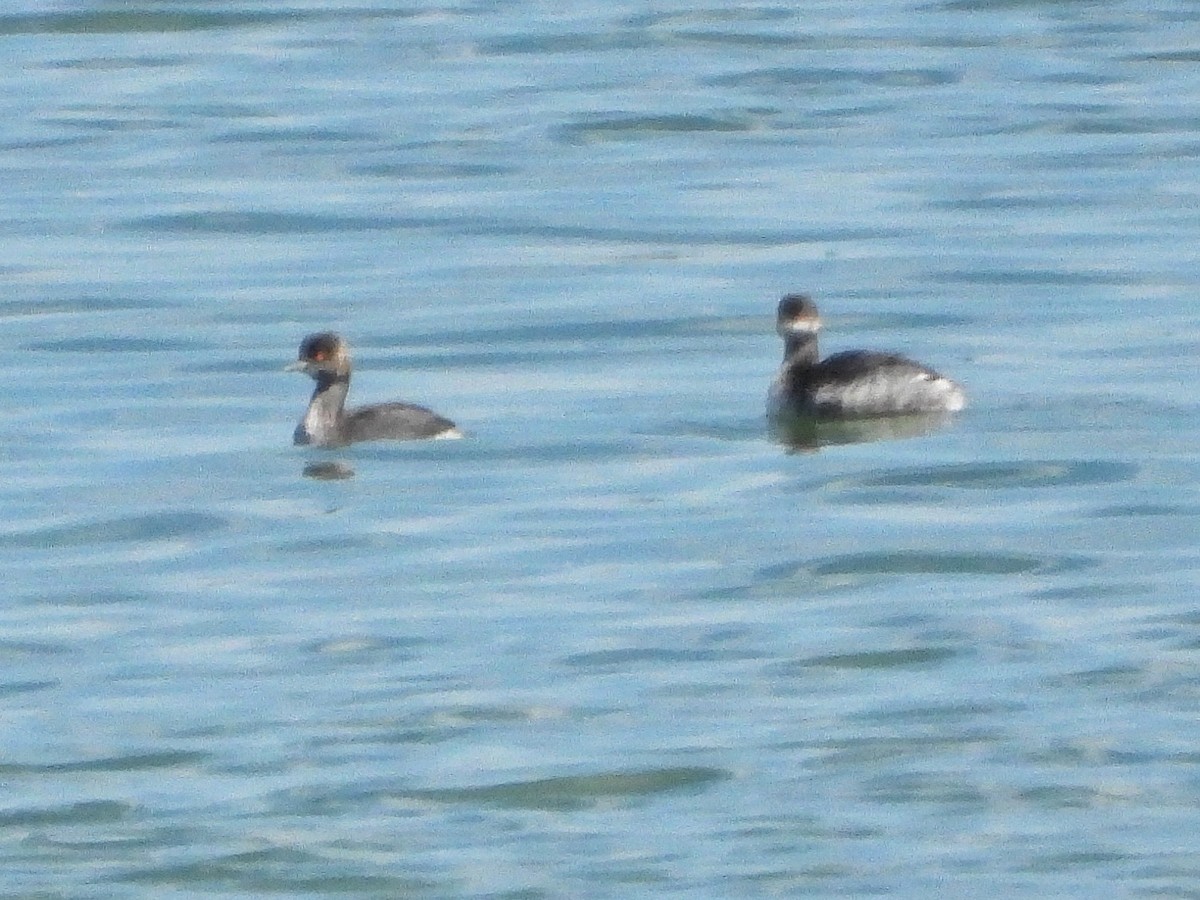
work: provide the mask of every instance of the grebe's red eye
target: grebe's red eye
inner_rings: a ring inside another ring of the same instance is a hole
[[[314,360],[318,362],[322,362],[326,360],[328,355],[325,350],[317,350],[313,355]]]

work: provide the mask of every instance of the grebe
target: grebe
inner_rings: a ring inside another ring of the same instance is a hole
[[[965,407],[965,393],[961,386],[920,363],[896,354],[865,350],[844,351],[820,360],[817,337],[821,324],[817,307],[807,295],[789,294],[780,301],[777,313],[777,331],[785,343],[784,360],[769,393],[771,415],[834,419],[954,412]]]
[[[297,361],[287,366],[287,370],[305,372],[317,382],[305,415],[295,429],[293,442],[300,445],[335,446],[369,440],[402,440],[462,437],[454,423],[424,407],[398,402],[374,404],[349,410],[344,409],[351,373],[351,359],[346,341],[333,331],[308,335],[300,344]]]

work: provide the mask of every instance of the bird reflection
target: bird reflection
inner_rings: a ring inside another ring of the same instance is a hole
[[[302,470],[302,476],[319,480],[342,480],[354,477],[355,473],[351,467],[339,461],[308,462]]]
[[[771,425],[774,438],[792,452],[815,452],[827,446],[912,438],[927,435],[943,427],[950,422],[952,416],[946,413],[854,419],[826,420],[805,416],[793,416],[772,418]]]

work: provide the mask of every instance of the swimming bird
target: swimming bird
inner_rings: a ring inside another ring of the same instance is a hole
[[[297,360],[285,368],[309,374],[317,383],[306,412],[294,431],[294,443],[299,445],[338,446],[362,441],[383,440],[402,440],[462,437],[454,423],[424,407],[400,402],[374,404],[347,410],[345,406],[352,366],[348,343],[334,331],[309,334],[300,344]]]
[[[808,295],[788,294],[778,304],[776,328],[785,343],[783,362],[770,390],[769,409],[773,417],[793,416],[821,419],[841,419],[954,412],[965,407],[966,394],[960,385],[923,364],[897,354],[867,350],[843,351],[820,360],[817,335],[821,325],[818,309]]]

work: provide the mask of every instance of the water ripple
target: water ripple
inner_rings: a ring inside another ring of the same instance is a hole
[[[893,550],[843,554],[812,562],[774,564],[757,570],[758,580],[755,584],[731,591],[735,597],[743,592],[757,597],[777,594],[781,583],[799,582],[809,589],[840,589],[881,577],[929,576],[958,577],[1032,575],[1047,575],[1086,570],[1099,564],[1093,559],[1080,556],[1023,554],[988,552],[957,552],[910,550]]]
[[[52,689],[59,686],[61,682],[54,680],[31,680],[25,681],[0,682],[0,697],[3,697]]]
[[[137,233],[256,235],[350,233],[395,230],[442,230],[460,234],[535,238],[640,245],[665,243],[670,245],[781,247],[803,244],[881,240],[903,236],[909,230],[889,227],[842,227],[728,230],[667,230],[558,223],[525,222],[488,215],[436,216],[368,216],[312,213],[241,211],[207,211],[146,216],[122,221],[121,228]]]
[[[128,516],[105,520],[0,534],[0,546],[19,547],[56,547],[96,544],[120,544],[147,541],[170,541],[207,534],[226,527],[228,522],[225,518],[205,513],[186,511],[174,511],[140,515]]]
[[[624,670],[633,665],[642,664],[667,664],[709,662],[730,658],[730,654],[724,652],[707,650],[681,650],[665,648],[621,648],[615,649],[574,654],[566,657],[561,661],[565,665],[575,667],[614,667]]]
[[[71,299],[57,300],[40,297],[32,299],[6,300],[0,302],[0,318],[13,318],[29,316],[58,315],[77,316],[92,313],[104,313],[155,308],[161,304],[149,298],[105,297],[85,296]]]
[[[985,808],[990,798],[981,788],[965,779],[934,774],[915,774],[891,775],[873,779],[864,786],[864,798],[877,803],[894,804],[908,807],[914,804],[934,804],[941,806]]]
[[[719,87],[754,88],[761,90],[825,89],[836,87],[844,92],[861,86],[888,87],[935,87],[956,83],[961,77],[959,73],[940,69],[884,69],[874,70],[853,68],[781,67],[753,71],[709,79],[708,84]]]
[[[113,824],[127,819],[134,810],[130,805],[124,802],[95,800],[57,806],[23,808],[0,813],[0,828],[23,828],[57,826]]]
[[[408,180],[490,178],[514,174],[520,171],[517,166],[487,163],[414,162],[409,163],[397,162],[392,163],[384,162],[350,166],[348,170],[350,174],[382,178],[392,178]]]
[[[612,772],[588,775],[564,776],[456,789],[436,789],[404,792],[393,795],[413,800],[495,806],[512,809],[529,809],[562,811],[588,808],[602,802],[623,798],[639,798],[665,792],[699,790],[730,778],[732,774],[724,769],[704,767],[681,767]]]
[[[248,896],[355,896],[400,897],[422,896],[435,887],[434,883],[406,874],[378,874],[362,869],[371,867],[336,854],[327,855],[291,846],[275,846],[231,853],[210,853],[199,859],[183,861],[167,860],[155,865],[141,865],[107,878],[109,882],[157,886],[173,892],[181,885],[197,890],[207,886],[214,892],[227,893],[233,886]]]
[[[962,651],[948,647],[915,647],[903,649],[820,655],[800,661],[790,669],[813,667],[857,670],[922,668],[939,665],[960,655]]]
[[[998,553],[915,551],[898,550],[891,551],[855,553],[837,556],[811,566],[810,571],[818,577],[876,575],[1006,575],[1073,571],[1096,565],[1093,561],[1077,558]]]
[[[296,18],[297,12],[275,13],[257,13],[225,12],[209,13],[138,10],[127,11],[0,15],[0,35],[22,35],[53,34],[76,35],[160,33],[182,32],[268,24]]]
[[[743,113],[728,113],[720,115],[677,114],[606,116],[562,126],[555,131],[559,139],[568,144],[579,144],[605,140],[625,140],[631,137],[652,136],[667,134],[685,134],[697,132],[733,132],[750,131],[757,127],[760,117]]]
[[[648,37],[632,31],[614,32],[591,32],[512,36],[481,41],[477,48],[482,55],[517,55],[534,54],[539,55],[573,53],[589,53],[613,51],[626,52],[650,46],[653,42]]]
[[[53,352],[92,353],[147,353],[170,352],[205,349],[208,345],[196,341],[161,338],[140,338],[120,336],[91,336],[87,337],[40,342],[26,345],[25,349]]]
[[[1108,460],[1028,460],[1019,462],[999,462],[939,465],[934,467],[898,469],[862,479],[857,485],[865,487],[948,487],[974,489],[989,489],[1024,487],[1069,487],[1116,483],[1130,480],[1138,471],[1138,465]]]
[[[55,763],[29,764],[0,763],[0,775],[56,774],[98,772],[127,772],[175,768],[192,766],[209,758],[209,754],[195,751],[180,751],[163,750],[76,761]]]

